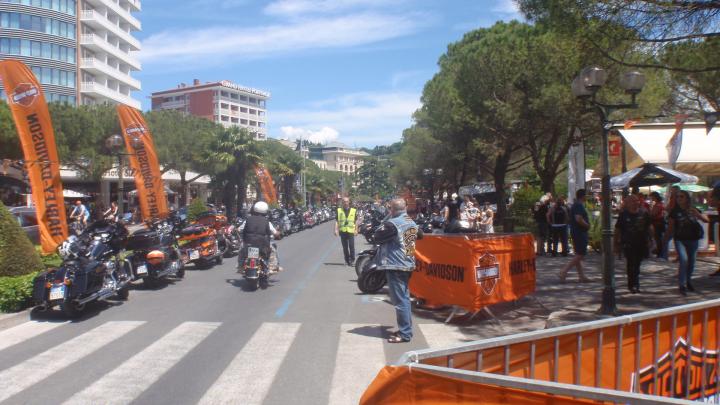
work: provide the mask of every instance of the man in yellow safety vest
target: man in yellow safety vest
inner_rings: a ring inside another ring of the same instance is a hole
[[[334,232],[335,236],[340,235],[345,261],[348,266],[353,266],[355,259],[354,238],[357,233],[357,224],[358,220],[355,208],[351,208],[349,198],[345,197],[342,201],[342,206],[338,208]]]

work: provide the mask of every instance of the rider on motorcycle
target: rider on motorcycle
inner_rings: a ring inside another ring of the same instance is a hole
[[[278,262],[277,253],[270,244],[270,237],[280,238],[280,234],[268,220],[267,215],[269,207],[267,203],[260,201],[254,204],[251,211],[251,215],[246,220],[242,234],[244,246],[251,246],[260,248],[262,256],[269,259],[269,266],[271,271],[282,271]],[[246,253],[244,247],[238,257],[238,264],[241,269],[244,262]]]

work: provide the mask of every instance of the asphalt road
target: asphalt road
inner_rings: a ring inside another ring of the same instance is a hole
[[[405,344],[389,344],[384,339],[395,326],[394,310],[384,294],[373,296],[361,295],[356,285],[354,269],[344,265],[339,239],[332,235],[332,225],[328,223],[284,239],[278,243],[284,272],[274,276],[266,290],[246,291],[242,279],[235,271],[236,259],[226,259],[222,265],[206,270],[188,269],[185,278],[155,290],[133,289],[127,302],[108,302],[89,306],[85,318],[68,323],[55,313],[41,314],[0,332],[0,403],[23,404],[75,403],[80,404],[218,404],[354,404],[382,366],[397,361],[405,351],[431,346],[442,346],[466,340],[461,333],[435,320],[421,319],[412,342]],[[361,238],[357,238],[358,251],[362,248]]]

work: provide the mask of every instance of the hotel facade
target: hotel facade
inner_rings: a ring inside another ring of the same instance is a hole
[[[141,89],[141,83],[131,75],[142,68],[135,55],[140,49],[140,43],[132,34],[141,30],[141,22],[133,15],[141,11],[141,2],[137,0],[0,0],[0,59],[17,59],[29,66],[39,80],[48,101],[64,102],[77,105],[86,104],[124,104],[140,109],[142,104],[132,96],[132,92]]]
[[[191,85],[182,83],[174,89],[156,92],[152,93],[152,110],[175,110],[183,113],[205,118],[226,127],[239,127],[248,129],[258,141],[267,139],[267,102],[270,98],[269,92],[238,85],[229,81],[212,82],[202,83],[196,78]]]

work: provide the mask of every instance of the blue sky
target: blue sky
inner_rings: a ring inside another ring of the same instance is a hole
[[[143,109],[149,109],[149,96],[152,92],[173,88],[180,82],[230,80],[242,85],[269,91],[273,94],[268,104],[269,135],[276,138],[308,137],[320,142],[339,141],[354,146],[371,146],[391,143],[401,139],[402,130],[411,124],[411,113],[420,106],[419,99],[424,84],[437,70],[437,61],[450,42],[458,41],[466,31],[492,25],[495,21],[520,18],[512,0],[262,0],[145,0],[139,17],[143,24],[143,31],[136,34],[144,46],[138,55],[143,64],[143,71],[134,75],[142,81],[143,90],[134,94],[143,101]]]

